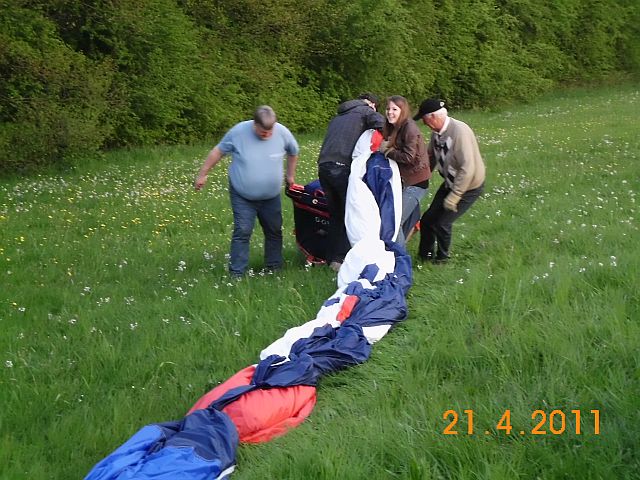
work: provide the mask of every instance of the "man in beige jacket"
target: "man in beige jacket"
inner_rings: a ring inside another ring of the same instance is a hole
[[[419,254],[422,259],[442,263],[449,259],[453,222],[468,210],[483,192],[485,176],[485,166],[481,156],[476,138],[470,127],[463,122],[449,117],[444,101],[431,97],[423,102],[414,120],[420,120],[432,130],[429,144],[427,148],[431,164],[431,169],[437,168],[444,181],[436,193],[430,206],[420,219],[420,236]]]

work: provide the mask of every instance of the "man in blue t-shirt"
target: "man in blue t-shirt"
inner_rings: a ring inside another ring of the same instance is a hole
[[[250,240],[257,216],[265,237],[264,249],[265,265],[268,270],[275,270],[282,267],[282,219],[280,189],[282,185],[283,167],[283,157],[287,157],[286,184],[293,184],[299,149],[297,142],[291,132],[283,125],[276,122],[276,114],[270,106],[260,106],[255,111],[253,120],[241,122],[232,127],[209,153],[194,183],[195,190],[199,190],[206,184],[208,171],[217,164],[224,155],[231,154],[232,160],[228,170],[229,178],[229,191],[234,221],[229,264],[229,271],[232,276],[238,277],[244,274],[248,266]]]

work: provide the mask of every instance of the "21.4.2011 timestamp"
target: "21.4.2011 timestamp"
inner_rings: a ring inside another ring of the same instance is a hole
[[[509,435],[513,433],[523,435],[529,434],[534,435],[544,435],[551,434],[555,435],[570,434],[580,435],[584,433],[600,434],[600,409],[591,409],[587,414],[576,408],[567,413],[562,410],[556,409],[549,412],[542,410],[534,410],[531,414],[531,421],[529,425],[521,425],[516,429],[512,423],[511,410],[506,408],[496,422],[490,422],[484,432],[487,436],[493,433]],[[444,412],[442,416],[443,420],[448,423],[441,432],[446,435],[456,435],[461,434],[472,435],[476,434],[476,419],[474,409],[464,409],[461,416],[456,409],[451,409]]]

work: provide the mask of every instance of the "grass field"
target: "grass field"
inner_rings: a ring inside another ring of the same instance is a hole
[[[446,265],[415,265],[408,319],[377,344],[367,364],[321,379],[316,410],[299,428],[267,444],[240,446],[236,479],[535,479],[640,479],[640,346],[638,194],[640,187],[640,85],[624,86],[559,92],[536,103],[495,112],[450,112],[476,130],[488,171],[486,194],[455,226],[452,262]],[[217,167],[203,192],[194,192],[190,185],[210,146],[119,151],[74,173],[0,181],[0,479],[78,479],[145,424],[181,418],[202,393],[258,359],[259,352],[289,328],[314,318],[323,301],[336,290],[335,275],[327,268],[306,269],[294,241],[291,203],[285,198],[285,270],[275,276],[261,273],[261,235],[254,235],[251,277],[232,283],[225,272],[232,220],[226,190],[226,168]],[[314,180],[321,134],[299,138],[302,148],[297,183]],[[408,246],[415,256],[417,236]],[[425,209],[440,179],[422,205]]]

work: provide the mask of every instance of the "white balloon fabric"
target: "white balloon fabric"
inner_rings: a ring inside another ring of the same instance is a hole
[[[374,130],[367,130],[360,137],[354,149],[345,208],[345,225],[350,243],[352,247],[361,240],[366,238],[373,239],[380,239],[381,220],[379,210],[379,206],[371,190],[363,180],[367,170],[367,162],[372,154],[371,147]],[[391,181],[394,203],[395,228],[392,240],[396,241],[399,232],[402,209],[402,186],[398,167],[395,161],[388,160],[393,173]]]

